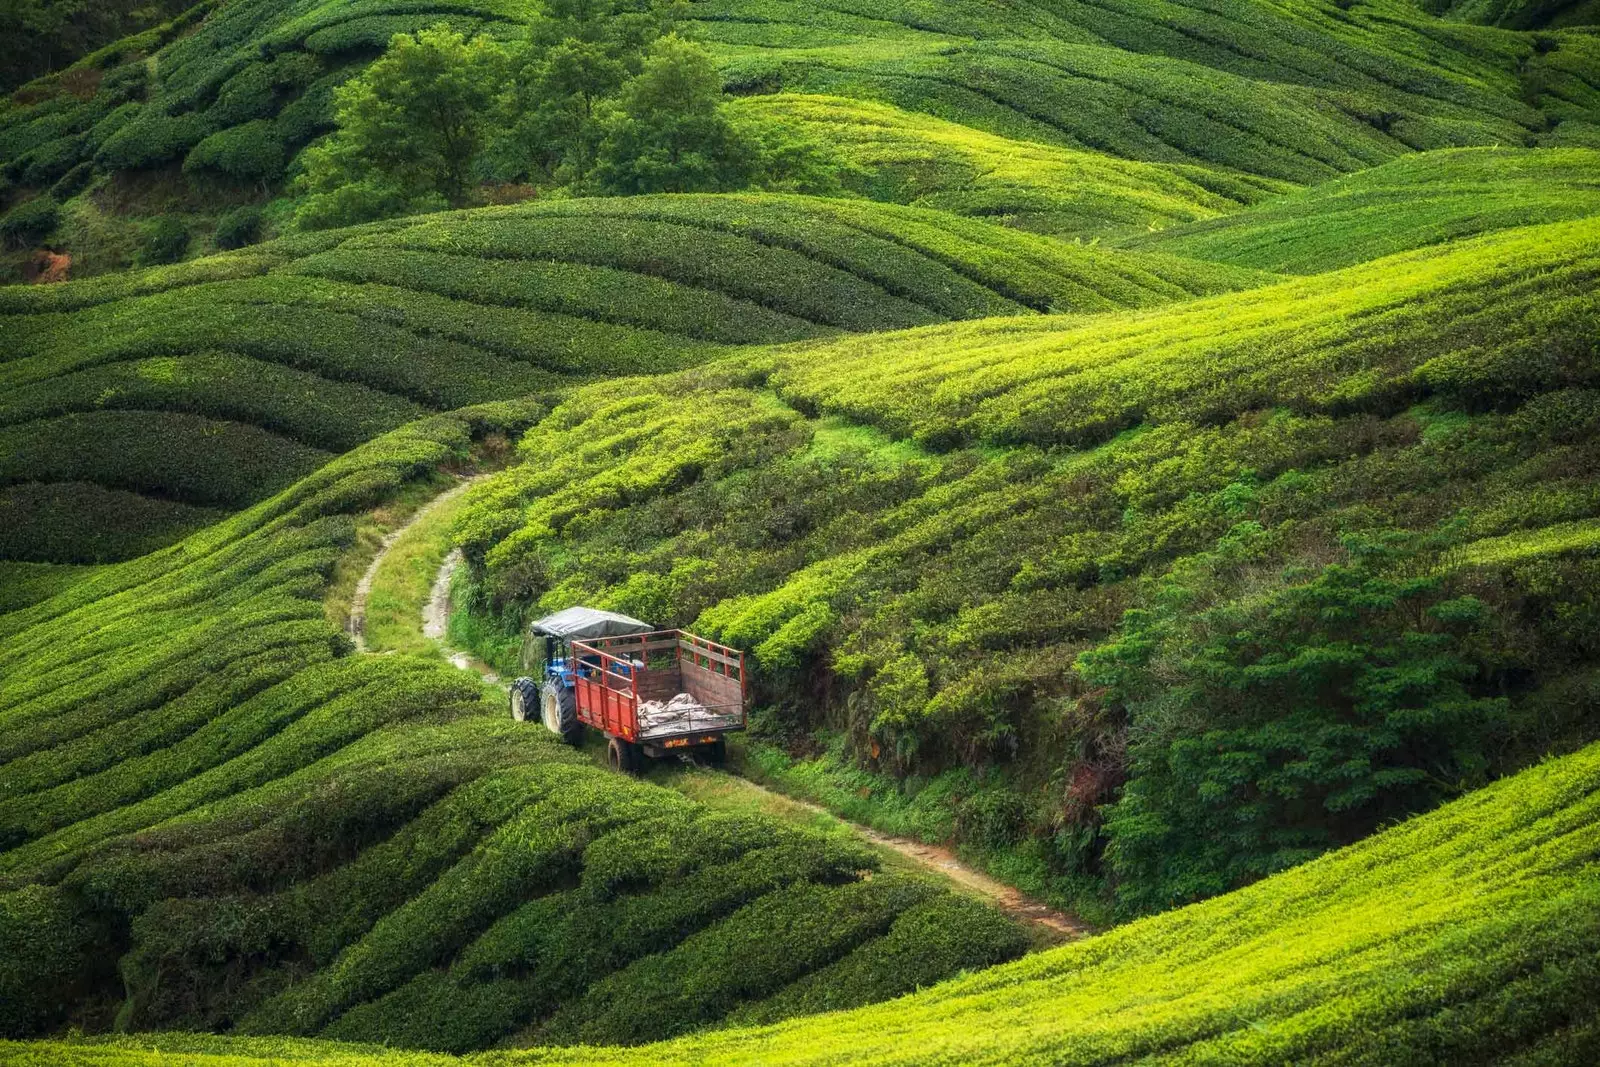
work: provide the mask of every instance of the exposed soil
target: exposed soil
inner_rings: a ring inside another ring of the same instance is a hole
[[[68,280],[72,262],[70,255],[41,249],[35,252],[24,269],[24,280],[32,284],[52,284]]]
[[[1012,918],[1046,930],[1052,939],[1065,940],[1089,935],[1092,929],[1072,916],[1051,908],[961,861],[950,848],[884,834],[871,828],[841,820],[869,843],[895,852],[964,889],[985,898]],[[462,560],[460,550],[452,550],[443,560],[419,619],[423,635],[438,642],[446,657],[459,669],[478,672],[487,682],[505,684],[489,667],[466,653],[444,646],[451,608],[450,584]],[[476,478],[467,480],[424,505],[407,523],[384,538],[383,545],[358,584],[351,612],[350,632],[360,650],[365,651],[364,631],[365,609],[374,576],[394,543],[414,523],[466,489]],[[820,805],[785,796],[787,802],[839,819]],[[751,787],[765,790],[758,783],[750,782]]]
[[[451,649],[444,642],[452,609],[450,593],[453,577],[463,558],[459,549],[453,549],[444,559],[432,587],[429,599],[424,605],[422,615],[423,636],[437,641],[452,664],[460,669],[477,671],[487,682],[499,684],[501,680],[497,674],[485,664],[465,652]]]
[[[1046,928],[1064,939],[1074,939],[1092,934],[1091,928],[1072,916],[1054,909],[964,863],[947,847],[886,835],[858,824],[851,824],[860,836],[872,843],[894,851],[988,899],[1012,918]]]

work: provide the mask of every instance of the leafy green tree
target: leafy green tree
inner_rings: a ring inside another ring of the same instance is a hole
[[[603,133],[599,121],[604,106],[642,66],[645,50],[671,26],[680,5],[659,0],[550,0],[541,18],[532,23],[527,43],[513,55],[514,87],[509,133],[494,146],[492,167],[498,175],[509,178],[544,177],[570,183],[591,170]]]
[[[303,225],[341,224],[417,206],[464,205],[473,185],[473,164],[497,118],[508,80],[506,52],[485,36],[469,40],[442,24],[414,35],[397,34],[385,55],[358,77],[340,87],[336,95],[336,133],[304,154],[304,187],[314,195],[297,220]]]
[[[624,195],[664,192],[722,191],[747,187],[756,176],[760,148],[723,115],[720,77],[705,49],[671,34],[653,45],[640,72],[623,87],[613,112],[607,118],[593,181],[602,192]]]
[[[1220,893],[1368,834],[1386,820],[1404,817],[1482,783],[1507,716],[1506,701],[1473,692],[1482,670],[1478,638],[1489,621],[1487,606],[1472,596],[1450,597],[1438,575],[1418,566],[1413,548],[1398,538],[1346,538],[1347,559],[1310,571],[1287,571],[1264,591],[1216,596],[1219,588],[1261,586],[1266,534],[1249,522],[1225,538],[1216,551],[1176,567],[1148,607],[1128,612],[1119,638],[1079,657],[1079,673],[1128,713],[1130,781],[1105,814],[1106,858],[1117,882],[1119,905],[1129,912],[1147,911]]]

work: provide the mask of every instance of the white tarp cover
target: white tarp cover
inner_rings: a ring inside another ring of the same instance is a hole
[[[534,635],[580,640],[652,632],[653,626],[625,615],[580,606],[566,609],[530,623],[529,632]]]
[[[681,693],[666,701],[653,700],[641,702],[637,709],[640,737],[646,737],[699,730],[713,730],[739,726],[739,715],[730,715],[709,711],[689,694]]]

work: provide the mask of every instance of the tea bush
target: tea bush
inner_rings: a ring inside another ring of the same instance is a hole
[[[201,1027],[263,1033],[361,1032],[401,1004],[413,1020],[479,1019],[407,1031],[417,1045],[479,1048],[541,1022],[599,977],[732,922],[740,907],[795,887],[855,884],[877,863],[871,854],[752,816],[714,815],[678,794],[602,771],[532,727],[511,722],[478,681],[440,662],[407,656],[356,656],[323,614],[329,572],[354,537],[354,518],[463,455],[475,435],[521,430],[544,410],[520,401],[417,420],[331,461],[280,493],[166,549],[86,574],[51,597],[0,615],[0,761],[0,931],[12,969],[1,971],[11,1035],[45,1029],[90,1005],[114,1005],[121,1027]],[[200,418],[148,412],[98,411],[101,429],[155,417],[174,452],[194,452],[172,438]],[[884,903],[883,922],[937,889],[927,886]],[[821,897],[789,908],[796,921],[823,922]],[[709,991],[695,1011],[718,1018],[732,1005]],[[549,923],[526,921],[533,910],[561,901]],[[1012,927],[1002,919],[992,937],[1008,944]]]
[[[1000,222],[1025,230],[1084,237],[1123,232],[1135,233],[1224,216],[1288,188],[1282,184],[1233,173],[1183,165],[1139,163],[1092,152],[1011,139],[881,103],[842,97],[780,93],[738,99],[735,112],[798,128],[843,154],[859,171],[845,178],[850,187],[870,197]]]
[[[1235,887],[1528,764],[1549,747],[1568,752],[1594,736],[1569,705],[1593,644],[1582,636],[1597,578],[1586,529],[1600,502],[1587,476],[1591,414],[1592,220],[1519,230],[1297,282],[1152,311],[1065,321],[1009,319],[759,350],[679,377],[580,389],[520,444],[523,463],[470,496],[457,531],[473,573],[473,611],[512,634],[532,615],[572,603],[592,603],[714,635],[753,654],[759,695],[786,745],[823,727],[845,734],[852,756],[879,774],[920,782],[960,767],[975,773],[948,798],[957,836],[1047,891],[1083,895],[1090,883],[1129,915]],[[1306,574],[1343,575],[1359,540],[1396,531],[1421,539],[1369,587],[1338,637],[1305,614],[1344,602]],[[1182,577],[1252,521],[1271,545],[1217,587],[1215,631]],[[1287,662],[1327,683],[1315,707],[1345,707],[1353,728],[1303,710],[1310,698],[1271,672]],[[1170,645],[1150,613],[1165,601],[1182,623]],[[1443,567],[1449,581],[1382,590]],[[1227,716],[1240,692],[1265,717]],[[1118,688],[1141,669],[1152,671],[1138,697]],[[1435,601],[1483,613],[1428,615]]]

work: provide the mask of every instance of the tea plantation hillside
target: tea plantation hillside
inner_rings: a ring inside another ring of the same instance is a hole
[[[523,463],[477,491],[460,528],[481,610],[515,634],[520,620],[566,603],[593,603],[702,632],[755,653],[774,740],[836,736],[845,759],[905,780],[925,832],[961,837],[1016,878],[1090,906],[1103,894],[1126,916],[1227,890],[1597,735],[1592,713],[1598,491],[1593,476],[1600,219],[1515,230],[1285,284],[1148,311],[1069,319],[1001,319],[772,350],[671,377],[581,389],[522,440]],[[1341,658],[1315,663],[1321,646],[1358,650],[1396,675],[1389,683]],[[1194,709],[1174,719],[1165,687],[1181,685]],[[1306,709],[1301,686],[1326,694]]]
[[[0,1065],[1018,1064],[1588,1065],[1600,1058],[1600,11],[1584,0],[209,0],[125,12],[139,32],[62,64],[0,100],[0,281],[0,334]],[[581,604],[693,631],[745,654],[749,723],[706,770],[664,760],[634,778],[508,714],[502,680],[517,676],[530,621]],[[61,14],[58,0],[21,0],[5,19]],[[1047,913],[1074,943],[1012,920]]]
[[[857,172],[846,177],[853,188],[872,199],[908,203],[1052,234],[1086,237],[1147,230],[1225,216],[1294,186],[1241,173],[1188,165],[1140,163],[1098,153],[1011,139],[877,102],[828,96],[781,93],[740,98],[738,112],[802,130],[846,158]]]
[[[1074,1064],[1221,1062],[1264,1065],[1290,1062],[1575,1064],[1589,1062],[1600,1045],[1600,976],[1594,961],[1600,906],[1594,860],[1600,812],[1600,748],[1592,747],[1528,771],[1366,841],[1217,901],[1192,906],[883,1005],[752,1029],[729,1029],[638,1049],[532,1050],[466,1058],[422,1058],[373,1047],[167,1035],[115,1040],[0,1044],[0,1063],[77,1065],[178,1063],[222,1067],[264,1062],[450,1067],[467,1064],[647,1064],[836,1063],[847,1048],[849,1062],[1003,1064],[1040,1061]]]
[[[1595,214],[1600,208],[1600,152],[1588,150],[1463,149],[1417,154],[1372,169],[1268,200],[1227,217],[1173,226],[1158,233],[1142,234],[1120,242],[1130,248],[1154,249],[1292,274],[1318,273],[1404,251],[1505,228]]]
[[[0,558],[49,562],[94,562],[140,555],[289,485],[339,453],[427,412],[547,390],[574,379],[675,369],[702,361],[729,345],[885,329],[992,315],[1137,307],[1258,284],[1270,277],[1233,267],[1059,244],[974,221],[892,206],[770,196],[573,201],[425,217],[285,240],[189,264],[60,285],[0,290],[0,337],[7,343],[0,378]]]
[[[1570,29],[1530,33],[1443,22],[1401,0],[1329,5],[1319,0],[1231,5],[1125,0],[1111,5],[1045,2],[856,5],[766,0],[696,0],[683,6],[680,31],[712,45],[730,93],[759,96],[786,89],[876,101],[1006,138],[1136,160],[1216,170],[1216,177],[1185,176],[1216,196],[1250,195],[1253,178],[1313,184],[1418,150],[1464,145],[1600,144],[1600,92],[1586,75],[1598,58],[1596,38]],[[334,127],[333,90],[363,70],[394,34],[439,23],[513,44],[523,39],[538,6],[521,0],[452,0],[422,5],[379,0],[236,0],[198,6],[172,23],[109,46],[69,68],[20,89],[0,114],[0,168],[7,240],[68,249],[81,275],[128,265],[158,216],[182,219],[182,244],[211,248],[222,216],[235,207],[279,202],[302,149]]]
[[[531,727],[512,722],[476,680],[430,658],[356,655],[323,617],[326,577],[352,543],[356,518],[466,454],[472,435],[511,431],[541,413],[526,402],[415,422],[331,463],[279,496],[164,551],[99,571],[56,597],[0,617],[0,760],[0,1027],[13,1035],[70,1021],[95,1028],[169,1028],[334,1036],[425,1048],[472,1050],[521,1033],[558,1041],[631,1042],[667,1037],[769,1000],[777,1016],[807,1010],[815,995],[795,982],[826,973],[829,1005],[861,1004],[1021,954],[1027,943],[1020,929],[985,905],[905,875],[879,872],[873,852],[760,817],[712,813],[676,793],[604,772]]]

